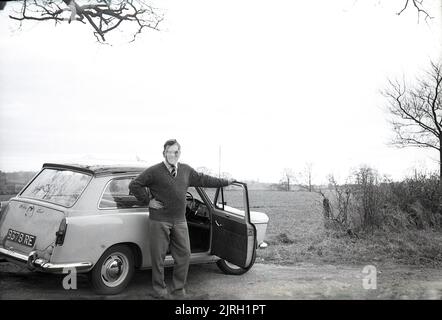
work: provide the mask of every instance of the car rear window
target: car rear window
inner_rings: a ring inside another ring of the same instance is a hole
[[[44,168],[39,174],[21,194],[21,197],[36,199],[45,201],[61,205],[67,207],[73,206],[89,182],[92,176],[88,174],[69,170],[55,169]]]
[[[133,178],[117,178],[112,180],[107,184],[99,203],[99,209],[121,209],[141,207],[146,207],[148,206],[137,200],[134,196],[129,193],[129,185]]]

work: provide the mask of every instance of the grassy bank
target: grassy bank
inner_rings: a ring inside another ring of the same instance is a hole
[[[252,210],[266,212],[270,218],[266,239],[269,245],[266,249],[258,251],[257,261],[273,263],[288,264],[302,262],[347,263],[364,264],[390,262],[417,265],[424,265],[436,267],[442,266],[442,233],[430,230],[404,230],[400,232],[376,231],[372,233],[363,233],[356,236],[332,229],[326,229],[323,224],[322,211],[322,199],[318,194],[306,192],[251,191],[250,199]]]

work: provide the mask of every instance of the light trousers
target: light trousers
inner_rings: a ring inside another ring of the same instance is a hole
[[[175,222],[175,223],[150,220],[149,229],[149,237],[152,266],[152,285],[156,294],[163,294],[167,293],[167,288],[164,279],[164,263],[167,252],[169,248],[174,261],[173,277],[171,291],[172,292],[176,290],[184,289],[188,272],[191,252],[189,235],[187,222]]]

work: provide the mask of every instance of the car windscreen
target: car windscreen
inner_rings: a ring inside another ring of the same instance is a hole
[[[19,196],[23,197],[41,200],[61,205],[67,207],[73,206],[85,188],[92,177],[92,176],[88,174],[69,170],[44,168],[39,174],[27,187]]]

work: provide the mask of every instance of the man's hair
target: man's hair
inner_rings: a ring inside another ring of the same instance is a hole
[[[163,154],[167,149],[168,147],[173,145],[177,144],[180,151],[181,146],[180,145],[176,139],[171,139],[167,140],[164,144]]]

